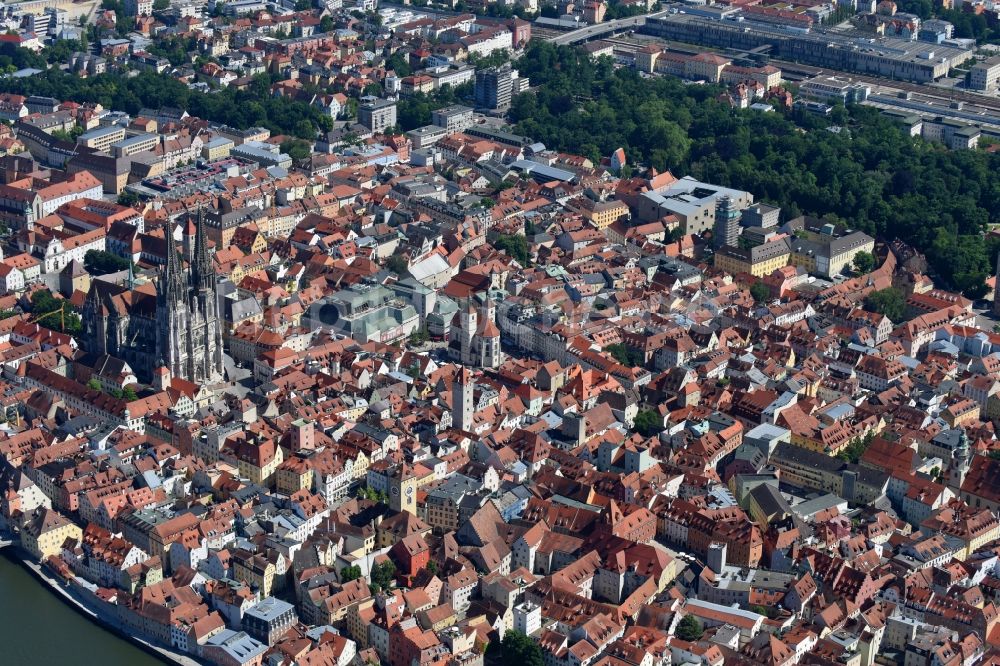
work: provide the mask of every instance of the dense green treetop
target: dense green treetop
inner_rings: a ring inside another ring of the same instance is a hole
[[[802,112],[763,113],[734,109],[718,99],[719,87],[686,85],[672,77],[644,78],[629,68],[615,69],[609,57],[594,61],[577,49],[535,41],[516,65],[532,81],[534,89],[515,98],[511,114],[518,132],[559,150],[583,154],[596,161],[622,146],[629,161],[752,192],[755,198],[782,206],[784,219],[803,214],[831,217],[883,239],[900,238],[924,252],[941,283],[977,298],[985,293],[984,279],[992,272],[997,242],[982,237],[989,224],[1000,224],[1000,153],[953,151],[908,135],[871,107],[837,108],[838,120],[851,130],[835,134],[824,130],[831,120]],[[269,76],[259,74],[246,90],[194,91],[172,77],[145,71],[131,78],[112,73],[83,79],[53,68],[33,77],[0,79],[0,91],[100,104],[134,114],[144,107],[177,106],[196,116],[242,128],[259,126],[307,140],[332,127],[332,119],[306,103],[271,96]],[[404,130],[429,123],[431,110],[466,97],[471,91],[469,85],[400,101],[400,124]],[[8,44],[0,47],[0,67],[46,67],[45,58]]]
[[[888,288],[873,292],[866,297],[864,301],[864,308],[869,311],[881,314],[887,317],[895,324],[902,322],[905,315],[906,305],[902,292],[895,288]]]
[[[717,99],[720,87],[688,85],[673,77],[644,78],[630,68],[615,69],[609,57],[595,62],[577,49],[533,41],[516,67],[531,79],[533,90],[516,97],[511,112],[518,132],[558,150],[583,154],[596,161],[622,146],[630,163],[639,163],[750,192],[755,198],[782,206],[784,220],[799,215],[834,216],[849,226],[888,240],[898,237],[924,252],[943,284],[975,297],[984,293],[984,280],[992,271],[991,250],[982,240],[989,223],[1000,223],[1000,153],[953,150],[909,136],[874,108],[858,106],[840,110],[851,132],[826,132],[830,119],[795,110],[770,113],[734,109]]]
[[[528,636],[516,630],[507,630],[501,643],[501,650],[499,662],[503,666],[544,666],[544,656],[538,644]]]
[[[126,77],[113,73],[81,78],[57,69],[51,69],[30,77],[0,79],[0,92],[11,92],[24,95],[41,95],[83,103],[96,102],[108,108],[136,114],[143,108],[175,107],[184,109],[192,115],[243,129],[255,126],[264,126],[277,133],[294,135],[304,139],[314,139],[318,130],[327,131],[332,128],[332,120],[319,109],[304,102],[273,97],[270,92],[271,79],[265,74],[256,76],[247,90],[237,91],[231,88],[209,93],[191,90],[183,83],[165,74],[145,71],[133,77]],[[16,67],[37,66],[38,61],[19,53],[26,50],[3,45],[0,49],[0,66],[5,63],[4,56]]]

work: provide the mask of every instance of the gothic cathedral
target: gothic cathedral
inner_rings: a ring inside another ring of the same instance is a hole
[[[157,285],[157,352],[159,356],[157,367],[165,366],[173,377],[180,377],[199,384],[212,384],[223,380],[223,353],[216,276],[208,253],[203,211],[199,209],[194,250],[190,270],[185,274],[180,256],[173,241],[167,243],[166,266]]]
[[[106,354],[126,361],[141,380],[151,381],[157,367],[166,367],[171,376],[202,384],[213,384],[222,381],[224,376],[223,350],[216,277],[208,252],[203,212],[199,210],[194,251],[187,271],[170,234],[166,243],[166,263],[157,283],[155,297],[145,291],[100,280],[93,280],[83,308],[84,348],[92,354]]]

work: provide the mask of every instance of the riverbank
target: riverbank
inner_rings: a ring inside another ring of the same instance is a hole
[[[41,583],[58,600],[81,616],[112,634],[122,639],[160,663],[182,666],[203,666],[203,664],[190,656],[178,653],[153,644],[138,636],[123,630],[116,619],[100,609],[96,600],[86,599],[93,596],[90,592],[73,585],[64,585],[62,581],[45,568],[30,560],[30,556],[17,546],[13,545],[0,549],[0,556],[28,573],[36,583]]]
[[[0,604],[0,643],[3,647],[3,663],[37,666],[61,666],[84,663],[106,666],[163,666],[163,661],[141,650],[130,641],[112,633],[62,601],[55,595],[41,588],[38,580],[14,558],[0,555],[0,598],[5,602]]]

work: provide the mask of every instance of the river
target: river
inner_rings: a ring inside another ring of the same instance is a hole
[[[98,664],[102,666],[162,666],[162,662],[124,640],[93,623],[58,599],[41,583],[33,578],[23,567],[0,554],[0,644],[3,648],[2,663],[12,666],[70,666],[76,664]]]

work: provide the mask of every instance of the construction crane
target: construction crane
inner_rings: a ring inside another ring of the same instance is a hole
[[[34,323],[39,323],[44,319],[53,315],[58,314],[60,317],[60,332],[65,332],[65,316],[66,304],[64,300],[61,304],[59,309],[33,316],[28,321]]]

